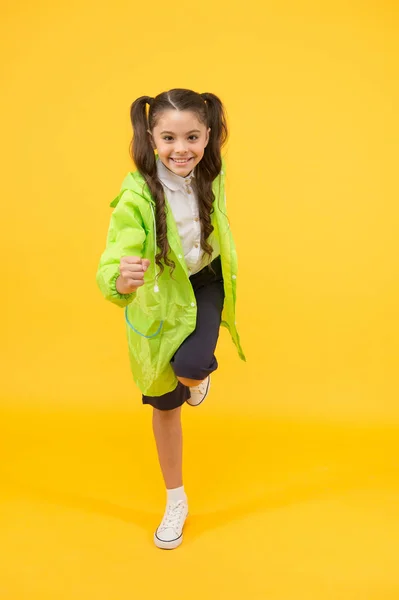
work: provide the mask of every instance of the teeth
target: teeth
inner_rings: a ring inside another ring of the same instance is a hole
[[[191,159],[180,160],[176,159],[171,159],[175,161],[174,162],[178,163],[182,163],[182,164],[187,162],[189,162],[187,161]]]

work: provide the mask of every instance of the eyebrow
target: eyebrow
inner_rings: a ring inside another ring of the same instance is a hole
[[[201,133],[200,130],[192,130],[188,132],[187,132],[186,136],[187,135],[194,133]],[[170,134],[174,135],[174,132],[168,131],[163,131],[162,130],[161,135],[166,134]]]

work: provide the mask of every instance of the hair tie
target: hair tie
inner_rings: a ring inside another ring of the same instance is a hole
[[[152,105],[154,100],[154,98],[150,97],[148,97],[148,98],[147,102],[151,108]]]

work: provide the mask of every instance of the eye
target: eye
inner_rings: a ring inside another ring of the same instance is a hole
[[[198,138],[198,136],[194,134],[190,136],[189,135],[189,139],[193,141],[196,141]]]
[[[171,136],[164,136],[162,139],[165,141],[169,141],[173,139]]]

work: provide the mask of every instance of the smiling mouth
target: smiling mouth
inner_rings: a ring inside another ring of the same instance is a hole
[[[189,161],[193,159],[193,157],[191,157],[187,159],[177,159],[171,158],[171,159],[174,163],[179,165],[179,164],[183,165],[188,163]]]

